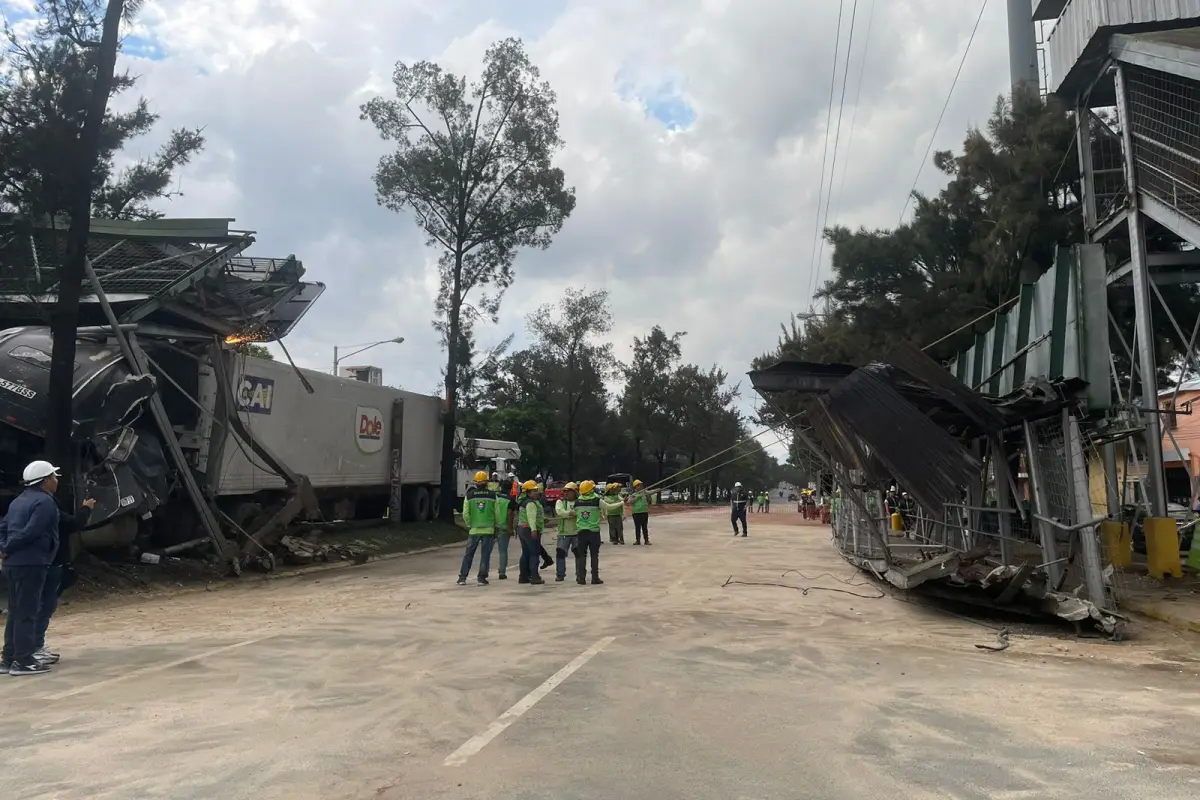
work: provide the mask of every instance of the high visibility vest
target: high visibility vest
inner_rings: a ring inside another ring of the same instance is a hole
[[[564,499],[560,499],[556,504],[557,531],[559,536],[571,536],[576,534],[575,502]]]
[[[644,490],[638,490],[633,493],[632,498],[631,513],[648,513],[649,503],[649,498],[647,494]]]
[[[464,503],[462,513],[468,527],[468,535],[486,535],[495,533],[496,507],[496,496],[493,492],[475,487],[468,490]]]
[[[519,522],[521,526],[528,527],[535,532],[541,532],[544,526],[543,510],[540,501],[526,498],[521,502],[519,514]]]
[[[577,532],[592,531],[599,533],[601,526],[600,499],[594,494],[587,494],[579,497],[574,504]]]

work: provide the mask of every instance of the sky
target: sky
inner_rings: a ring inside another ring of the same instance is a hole
[[[432,394],[445,358],[432,325],[437,263],[412,219],[377,206],[371,173],[388,146],[358,114],[363,101],[391,91],[390,75],[396,61],[432,60],[453,72],[473,76],[489,43],[517,35],[556,92],[565,147],[557,159],[578,196],[577,208],[549,250],[518,253],[515,282],[504,298],[499,323],[478,326],[483,348],[514,332],[522,344],[526,314],[572,287],[610,290],[615,354],[627,358],[634,338],[657,325],[684,332],[684,360],[722,367],[741,388],[743,409],[751,411],[756,399],[745,375],[753,358],[775,347],[782,321],[810,306],[810,286],[829,277],[828,250],[814,260],[823,157],[829,167],[840,108],[842,121],[828,222],[870,228],[895,226],[912,186],[979,10],[980,0],[857,0],[844,0],[841,45],[835,61],[840,0],[338,0],[149,0],[126,38],[120,65],[141,79],[123,103],[143,95],[162,119],[154,133],[130,143],[128,157],[150,156],[172,127],[202,127],[208,142],[204,152],[178,175],[179,196],[161,207],[170,217],[230,217],[258,234],[251,256],[299,256],[310,279],[328,284],[324,295],[286,341],[300,366],[330,370],[334,346],[406,337],[353,360],[381,366],[385,382]],[[956,149],[969,126],[982,124],[1008,83],[1005,2],[991,1],[933,146]],[[19,25],[33,0],[0,0],[5,17]],[[855,16],[844,107],[840,101],[851,12]],[[927,164],[917,188],[935,192],[942,182]],[[832,122],[827,124],[831,79],[837,64]],[[779,456],[786,450],[768,437],[761,441]]]

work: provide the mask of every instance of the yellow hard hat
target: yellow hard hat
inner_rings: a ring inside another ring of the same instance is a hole
[[[487,483],[489,479],[488,473],[485,471],[477,471],[474,476],[474,481],[477,483]]]
[[[525,491],[532,491],[537,489],[538,485],[536,481],[532,480],[528,480],[522,484],[522,489]]]
[[[577,491],[579,487],[576,483],[572,482],[568,482],[564,487],[564,491],[567,490]]]
[[[595,488],[595,483],[591,480],[584,480],[579,487],[580,493],[585,494],[589,494],[593,492]]]
[[[634,480],[633,482],[633,486],[635,487],[642,486],[643,482],[640,480]]]

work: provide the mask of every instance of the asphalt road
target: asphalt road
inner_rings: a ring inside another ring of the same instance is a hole
[[[1118,644],[1051,636],[1014,636],[1009,650],[990,654],[973,646],[994,639],[987,628],[887,596],[865,582],[831,550],[827,529],[797,525],[794,513],[781,509],[767,517],[751,516],[751,537],[734,539],[721,512],[695,512],[652,520],[654,547],[601,547],[604,586],[520,586],[514,581],[456,587],[458,551],[445,551],[290,579],[68,609],[51,629],[64,661],[51,676],[0,679],[0,798],[25,798],[285,798],[481,799],[764,800],[900,798],[1194,798],[1200,795],[1200,639],[1141,627],[1134,641]],[[746,585],[773,582],[821,590]]]

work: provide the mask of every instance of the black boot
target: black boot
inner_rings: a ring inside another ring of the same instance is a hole
[[[600,579],[598,575],[594,574],[591,580],[591,585],[601,585],[605,582]]]
[[[584,574],[580,573],[576,575],[576,584],[582,585],[586,585],[586,578]]]

